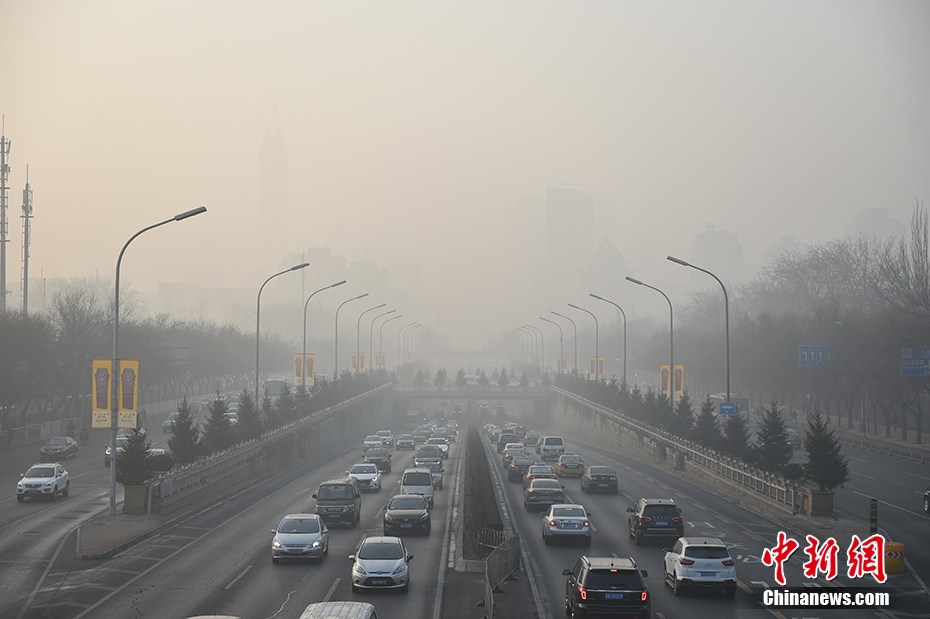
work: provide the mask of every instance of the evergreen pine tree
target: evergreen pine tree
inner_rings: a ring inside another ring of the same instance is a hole
[[[144,429],[135,428],[128,433],[125,444],[125,449],[117,454],[116,465],[116,480],[125,486],[140,485],[151,477],[152,472],[149,462],[151,443],[147,438]]]
[[[552,382],[552,381],[548,372],[545,372],[542,377],[541,382],[542,387],[547,387],[551,386]]]
[[[419,389],[425,386],[427,382],[427,379],[422,369],[421,369],[416,372],[415,384]]]
[[[528,374],[526,370],[524,370],[521,375],[520,382],[521,388],[525,389],[528,388],[529,384],[529,379]]]
[[[478,374],[478,383],[483,389],[487,389],[489,385],[489,379],[485,371],[481,369]]]
[[[277,429],[282,425],[277,409],[267,388],[264,392],[261,404],[261,412],[260,419],[262,422],[263,431],[267,431]],[[339,396],[336,392],[337,388],[336,384],[330,383],[328,396],[334,400]]]
[[[261,436],[262,432],[262,425],[261,420],[250,391],[244,388],[239,397],[240,406],[239,413],[238,432],[242,440],[249,440]]]
[[[497,380],[498,384],[502,390],[506,389],[509,385],[509,377],[507,372],[505,368],[501,368],[500,372],[498,373]]]
[[[726,454],[739,459],[746,460],[750,453],[750,433],[747,420],[740,410],[731,415],[727,415],[724,424],[723,430],[724,434],[722,444],[722,449]]]
[[[674,435],[684,438],[688,437],[694,424],[694,416],[693,405],[687,392],[684,392],[676,403],[674,414],[670,416],[666,423],[666,429]]]
[[[810,417],[805,431],[804,446],[807,453],[807,461],[804,467],[805,477],[817,484],[820,490],[829,491],[846,483],[849,479],[848,460],[842,452],[841,446],[835,434],[835,430],[828,425],[820,411],[815,411]]]
[[[784,466],[790,461],[792,454],[792,449],[788,442],[787,424],[779,410],[779,404],[773,400],[763,411],[763,415],[757,433],[757,443],[756,448],[758,464],[763,469],[774,472],[781,472]]]
[[[650,386],[648,386],[646,392],[642,395],[641,418],[644,422],[654,425],[659,425],[656,423],[658,416],[658,399],[655,390]]]
[[[296,418],[301,419],[312,414],[311,390],[304,385],[299,385],[295,391]]]
[[[171,428],[167,442],[175,464],[184,465],[192,463],[201,453],[201,432],[199,424],[195,422],[189,401],[184,397],[177,407],[178,416]]]
[[[720,448],[721,440],[719,421],[715,411],[715,405],[708,395],[701,403],[701,410],[694,427],[692,434],[692,439],[703,447],[716,450]]]
[[[208,418],[204,428],[204,442],[215,452],[223,451],[235,444],[235,436],[228,413],[228,408],[225,401],[217,397],[211,401],[208,407]]]
[[[456,375],[455,381],[455,385],[460,389],[464,389],[467,383],[466,375],[464,368],[460,368]]]
[[[294,393],[286,382],[282,387],[275,404],[281,425],[285,425],[291,423],[297,419],[297,408]]]
[[[440,366],[437,370],[435,375],[433,379],[433,384],[440,389],[444,387],[447,381],[447,373],[445,367]]]

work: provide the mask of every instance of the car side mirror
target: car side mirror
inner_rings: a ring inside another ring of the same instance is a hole
[[[355,561],[356,557],[357,556],[353,554],[348,556],[348,559],[352,561]]]
[[[26,473],[21,473],[19,477],[20,477],[20,479],[24,478],[25,474]]]
[[[646,570],[641,570],[640,572],[642,576],[644,578],[648,576],[648,571]]]
[[[348,475],[351,473],[347,470],[346,472],[345,470],[345,474]]]
[[[360,498],[360,493],[355,493],[355,498]]]
[[[633,513],[634,513],[634,509],[631,507],[630,507],[626,509],[626,512]]]
[[[570,569],[563,569],[562,571],[562,575],[567,576],[571,576],[572,574],[572,570]]]
[[[314,499],[317,499],[317,494],[315,493],[310,496]]]
[[[411,554],[408,554],[406,558],[406,559],[408,562],[411,561],[415,557]]]
[[[587,510],[586,513],[588,516],[592,515],[593,511],[592,513],[590,510]]]
[[[565,487],[565,486],[560,484],[560,488],[564,489]]]
[[[273,534],[276,534],[276,529],[272,529],[269,531]]]
[[[671,552],[671,548],[669,547],[664,547],[662,550],[667,553]]]

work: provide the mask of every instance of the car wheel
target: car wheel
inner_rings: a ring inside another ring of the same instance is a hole
[[[352,584],[352,592],[355,593],[359,593],[360,591],[359,587],[354,584]]]
[[[68,497],[69,496],[70,488],[70,482],[67,482],[67,483],[62,493],[63,498],[64,497]]]
[[[20,503],[24,502],[25,496],[23,495],[17,495],[17,499]]]
[[[588,493],[588,490],[586,485],[582,483],[581,488],[582,492],[586,494]]]
[[[634,534],[634,541],[637,546],[641,545],[642,541],[642,535],[638,532]]]
[[[549,537],[544,534],[542,535],[544,543],[547,546],[551,544],[551,541]]]
[[[404,593],[408,593],[409,591],[409,579],[408,581],[401,589],[402,592]]]
[[[683,591],[683,587],[678,579],[672,573],[672,579],[671,584],[672,592],[674,596],[678,596],[682,595]]]
[[[272,563],[274,564],[278,564],[280,560],[278,558],[272,557]]]
[[[725,592],[725,596],[728,598],[735,598],[736,592],[736,587],[735,586],[726,588]]]
[[[584,541],[584,545],[588,547],[590,547],[592,543],[592,539],[591,536],[587,536]]]

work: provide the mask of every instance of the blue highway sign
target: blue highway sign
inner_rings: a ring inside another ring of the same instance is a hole
[[[910,377],[930,377],[930,348],[922,347],[914,347],[912,348],[901,348],[900,362],[901,366],[901,376]]]
[[[820,367],[828,364],[831,359],[831,347],[824,345],[803,345],[799,347],[799,358],[798,363],[799,367]]]

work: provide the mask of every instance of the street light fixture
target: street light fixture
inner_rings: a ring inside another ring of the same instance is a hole
[[[725,330],[726,352],[726,402],[730,403],[731,395],[730,372],[730,356],[729,333],[729,323],[728,296],[726,288],[720,278],[710,271],[692,264],[684,260],[671,256],[667,256],[668,260],[677,264],[697,270],[707,274],[714,278],[720,285],[723,291],[725,308]]]
[[[574,332],[573,344],[574,346],[574,373],[576,376],[578,372],[577,367],[577,326],[573,319],[568,316],[551,310],[551,313],[557,316],[567,319],[572,324]]]
[[[360,314],[357,321],[357,340],[356,353],[357,357],[356,362],[356,374],[361,374],[362,360],[361,355],[362,355],[360,339],[360,326],[362,317],[366,314],[372,311],[385,307],[386,303],[381,304],[367,309]]]
[[[528,365],[532,357],[532,345],[527,332],[520,328],[514,328],[512,332],[517,335],[524,357],[524,362]]]
[[[373,371],[374,368],[373,363],[373,332],[374,324],[378,319],[382,317],[396,312],[396,309],[393,309],[377,315],[372,319],[370,327],[370,331],[369,362],[369,372]]]
[[[257,410],[259,405],[259,379],[260,375],[259,370],[260,334],[260,309],[261,295],[265,285],[273,279],[290,272],[300,270],[309,266],[309,263],[302,263],[272,275],[265,280],[259,289],[257,296],[256,327],[256,363],[255,386],[255,405]]]
[[[119,374],[119,311],[120,289],[120,276],[121,262],[124,254],[130,243],[143,233],[158,227],[174,222],[178,222],[193,216],[206,212],[207,208],[202,206],[181,213],[169,219],[148,226],[138,231],[129,238],[122,247],[118,255],[115,272],[113,356],[111,370],[111,379],[113,383],[111,414],[111,454],[109,512],[113,516],[116,512],[116,466],[118,455],[117,451]]]
[[[365,293],[343,301],[337,308],[335,315],[335,326],[334,349],[334,374],[333,379],[335,380],[339,378],[338,367],[338,320],[339,312],[344,305],[352,301],[358,300],[369,296],[369,293]]]
[[[379,355],[382,355],[384,353],[383,348],[383,331],[384,327],[387,323],[392,321],[403,317],[403,314],[399,314],[387,320],[382,323],[379,332]],[[386,358],[385,361],[385,365],[384,369],[386,370]]]
[[[340,286],[346,283],[346,280],[342,280],[322,288],[315,291],[306,299],[303,310],[303,328],[301,365],[303,374],[301,378],[301,384],[304,386],[306,374],[306,369],[305,365],[306,359],[307,320],[307,311],[310,300],[319,292]],[[258,406],[256,402],[256,407]]]
[[[625,279],[635,284],[649,288],[658,292],[665,298],[668,304],[670,313],[670,359],[669,382],[669,399],[673,414],[674,412],[675,378],[673,335],[673,311],[671,302],[668,296],[660,289],[645,283],[637,279],[627,276]]]
[[[416,320],[405,325],[398,330],[398,338],[395,365],[395,371],[406,363],[406,332],[410,329],[420,325]],[[401,345],[401,339],[403,335],[403,349]]]
[[[558,367],[560,375],[562,373],[561,362],[564,356],[563,343],[563,334],[561,325],[558,323],[549,319],[543,317],[539,317],[539,319],[545,322],[555,325],[559,329],[560,339],[559,338],[560,346],[560,353]]]
[[[541,329],[533,325],[527,323],[522,326],[539,333],[540,339],[539,357],[540,359],[540,369],[541,375],[545,373],[544,358],[545,360],[544,349],[544,335]],[[534,338],[535,340],[535,333]]]
[[[616,307],[620,312],[623,318],[623,385],[626,386],[627,380],[627,322],[624,310],[616,303],[593,293],[589,293],[591,297],[608,303]]]
[[[595,382],[599,382],[599,330],[597,318],[594,313],[589,310],[573,304],[568,304],[569,307],[588,313],[594,320],[595,324]]]

